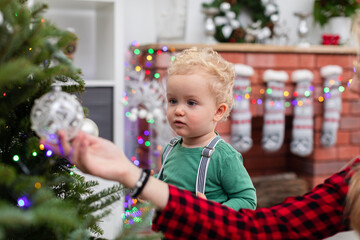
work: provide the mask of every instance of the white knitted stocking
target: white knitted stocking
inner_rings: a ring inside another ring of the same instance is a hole
[[[249,98],[244,97],[248,92],[248,88],[250,85],[250,81],[249,77],[254,74],[253,68],[247,65],[239,64],[235,64],[235,79],[234,86],[235,104],[233,108],[231,118],[232,118],[231,133],[231,138],[232,146],[240,152],[245,152],[249,150],[252,146],[253,142],[251,136],[251,120],[252,116],[249,107]]]
[[[263,77],[264,81],[267,83],[267,87],[265,105],[264,121],[262,141],[262,145],[264,150],[269,151],[277,151],[282,146],[284,138],[285,124],[285,110],[284,87],[284,82],[288,80],[288,74],[284,71],[265,70]]]
[[[292,81],[296,83],[295,94],[296,92],[296,104],[294,107],[294,112],[292,134],[292,138],[290,146],[290,149],[293,154],[300,156],[307,156],[312,153],[313,149],[313,107],[312,92],[310,89],[313,78],[313,73],[308,70],[297,70],[292,73]]]
[[[339,89],[340,84],[339,77],[342,73],[342,67],[335,65],[328,65],[320,68],[320,73],[324,80],[324,90],[325,94],[324,103],[324,113],[323,120],[322,133],[320,141],[323,146],[332,146],[335,144],[337,137],[337,132],[339,125],[339,121],[341,110],[342,101],[341,97],[341,93]]]

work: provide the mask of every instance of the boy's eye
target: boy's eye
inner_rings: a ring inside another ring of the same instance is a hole
[[[171,104],[176,104],[177,101],[174,99],[170,99],[167,101]]]
[[[196,105],[196,102],[194,101],[190,101],[192,100],[188,101],[188,105],[192,106]]]

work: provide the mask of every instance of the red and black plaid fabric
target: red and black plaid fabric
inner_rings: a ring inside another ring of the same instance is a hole
[[[344,216],[344,209],[347,191],[350,166],[343,170],[335,174],[316,187],[309,193],[301,197],[292,197],[287,199],[282,203],[270,208],[262,208],[255,210],[243,209],[238,212],[214,202],[207,201],[196,197],[189,192],[175,188],[174,186],[169,186],[170,195],[168,204],[164,210],[158,213],[153,223],[153,230],[162,232],[166,239],[271,239],[321,239],[349,229],[349,223],[348,218]],[[358,163],[360,159],[355,160]]]

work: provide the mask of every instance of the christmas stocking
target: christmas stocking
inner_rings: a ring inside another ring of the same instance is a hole
[[[231,117],[232,119],[231,134],[231,138],[232,146],[240,152],[245,152],[249,150],[252,146],[253,142],[251,136],[251,113],[249,107],[249,97],[245,95],[249,93],[248,88],[250,85],[250,81],[249,77],[254,74],[253,68],[247,65],[239,64],[234,64],[235,72],[234,92],[235,100],[235,104],[233,108]]]
[[[337,136],[337,132],[339,124],[339,119],[340,117],[342,100],[341,99],[341,93],[339,90],[340,82],[339,78],[342,73],[342,67],[335,65],[328,65],[320,68],[320,73],[324,81],[324,93],[325,97],[324,102],[324,112],[322,129],[322,133],[320,141],[323,146],[332,146],[335,144]]]
[[[265,104],[264,123],[262,141],[262,145],[264,150],[269,151],[277,151],[282,145],[284,139],[285,123],[285,113],[284,86],[284,82],[288,80],[288,74],[284,71],[266,70],[263,75],[263,78],[267,85]]]
[[[292,81],[296,83],[296,86],[294,94],[295,98],[294,115],[293,121],[292,138],[290,146],[290,149],[293,154],[304,157],[309,155],[313,150],[313,107],[312,92],[310,89],[313,78],[313,73],[308,70],[297,70],[292,73]]]

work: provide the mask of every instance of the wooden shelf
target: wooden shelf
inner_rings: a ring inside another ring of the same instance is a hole
[[[138,48],[141,50],[146,50],[150,48],[157,50],[161,49],[165,46],[172,51],[180,51],[184,49],[190,48],[195,46],[201,48],[210,47],[217,51],[222,52],[255,52],[272,53],[270,52],[279,53],[305,53],[328,54],[356,54],[357,52],[355,47],[340,46],[328,45],[315,45],[307,47],[293,46],[264,45],[260,44],[248,44],[230,43],[208,44],[178,44],[174,43],[168,44],[158,44],[157,43],[153,44],[142,45],[139,47],[131,47],[134,48]]]

